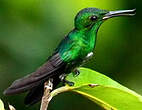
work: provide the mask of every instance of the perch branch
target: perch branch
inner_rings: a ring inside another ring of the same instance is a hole
[[[50,100],[50,93],[53,88],[53,82],[52,84],[53,80],[54,79],[49,79],[48,81],[44,83],[44,93],[42,98],[40,110],[47,110]]]

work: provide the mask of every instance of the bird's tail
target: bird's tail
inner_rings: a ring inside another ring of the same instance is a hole
[[[57,53],[56,52],[53,56],[48,59],[48,61],[39,68],[36,71],[29,75],[23,78],[17,80],[13,82],[11,86],[4,91],[5,96],[6,95],[10,95],[20,93],[27,91],[29,91],[29,92],[25,100],[25,103],[28,104],[33,104],[40,100],[43,94],[44,85],[43,87],[45,80],[46,82],[49,78],[53,78],[53,90],[58,83],[59,85],[60,79],[59,81],[59,76],[62,72],[63,73],[65,66],[66,68],[66,63],[61,60],[63,59],[61,59],[59,54]]]
[[[44,92],[44,84],[40,84],[40,85],[30,90],[25,98],[24,104],[25,103],[27,105],[32,105],[36,103],[41,100],[42,97]]]
[[[25,103],[27,105],[32,105],[36,103],[41,100],[44,92],[44,83],[41,84],[34,88],[30,90],[25,98],[24,104]],[[60,82],[60,81],[59,77],[53,77],[53,91],[56,87]]]
[[[11,86],[7,89],[4,92],[5,95],[10,95],[19,93],[24,92],[28,90],[30,90],[36,87],[37,87],[42,84],[47,80],[50,78],[55,77],[53,76],[58,77],[58,75],[62,73],[63,69],[64,67],[65,69],[65,65],[64,63],[60,61],[61,62],[57,61],[60,60],[56,54],[57,58],[54,55],[54,58],[48,59],[50,60],[41,66],[41,67],[31,74],[23,78],[17,80],[13,82]]]
[[[23,78],[17,80],[13,82],[11,86],[7,88],[4,92],[5,95],[11,95],[21,93],[34,88],[37,87],[42,84],[45,79],[43,80],[36,80],[36,78],[35,76],[34,78],[32,73],[31,75],[29,75]]]

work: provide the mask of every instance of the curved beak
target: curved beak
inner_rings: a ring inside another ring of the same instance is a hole
[[[133,10],[124,10],[114,11],[110,11],[106,14],[104,15],[103,20],[105,20],[113,17],[124,16],[134,16],[136,13],[136,9],[131,9]]]

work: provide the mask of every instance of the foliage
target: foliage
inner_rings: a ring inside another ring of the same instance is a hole
[[[80,68],[80,72],[81,72],[79,76],[75,77],[74,76],[73,74],[69,74],[69,75],[67,78],[67,80],[74,82],[75,85],[73,86],[72,87],[67,85],[64,87],[59,88],[55,90],[51,93],[52,97],[58,94],[59,93],[67,91],[72,91],[81,94],[99,105],[105,109],[110,110],[138,110],[142,109],[142,96],[141,96],[135,92],[123,86],[115,81],[104,75],[92,70],[85,68]]]
[[[97,104],[106,110],[138,110],[142,109],[142,96],[141,96],[135,92],[125,87],[113,80],[106,76],[102,74],[97,72],[90,69],[84,68],[80,68],[80,75],[76,76],[73,75],[75,74],[69,74],[66,79],[67,80],[73,82],[74,82],[74,86],[70,86],[66,84],[65,86],[61,87],[56,89],[51,92],[50,97],[47,93],[48,98],[47,96],[48,101],[49,101],[55,96],[60,93],[64,92],[71,91],[75,92],[84,96],[90,100]],[[4,110],[4,106],[2,101],[0,99],[0,110]],[[13,106],[9,105],[9,107],[11,110],[15,110],[15,108]]]
[[[4,105],[2,101],[0,99],[0,110],[4,110]]]

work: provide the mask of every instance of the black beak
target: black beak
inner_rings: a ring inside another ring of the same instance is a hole
[[[105,15],[103,18],[103,20],[105,20],[113,17],[124,16],[134,16],[136,13],[136,9],[131,9],[133,10],[124,10],[114,11],[110,11],[106,14]]]

